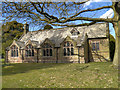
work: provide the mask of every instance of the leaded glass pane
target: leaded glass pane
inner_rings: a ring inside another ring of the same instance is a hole
[[[45,43],[43,47],[43,56],[52,56],[52,46],[50,44],[46,43]]]
[[[92,49],[94,52],[95,48],[95,43],[92,43]]]
[[[96,43],[96,50],[99,50],[99,43]]]
[[[13,50],[11,50],[11,57],[13,57]]]
[[[66,43],[64,43],[64,47],[66,47]]]
[[[64,45],[64,56],[69,56],[74,54],[73,44],[70,42],[65,42]]]
[[[74,44],[71,44],[71,48],[73,45]]]
[[[18,57],[18,49],[14,44],[11,48],[11,57]]]
[[[71,48],[71,55],[74,55],[74,50],[75,49]]]
[[[31,56],[31,50],[27,51],[29,52],[29,56]]]
[[[17,54],[17,58],[18,56],[18,50],[16,50]]]
[[[27,50],[25,50],[25,56],[27,56]]]
[[[52,56],[52,49],[50,49],[50,56]]]
[[[34,56],[34,50],[32,50],[32,56]]]
[[[34,50],[32,46],[32,44],[31,46],[30,44],[26,46],[26,54],[27,58],[29,56],[34,56]]]
[[[67,47],[69,47],[69,42],[67,42]]]
[[[67,55],[70,56],[70,50],[71,49],[67,48]]]
[[[64,48],[64,56],[66,56],[66,48]]]
[[[46,56],[45,51],[45,49],[43,49],[43,56]]]
[[[13,57],[17,56],[15,55],[16,53],[14,49]]]
[[[47,56],[49,56],[49,50],[47,49],[46,48],[47,52]]]

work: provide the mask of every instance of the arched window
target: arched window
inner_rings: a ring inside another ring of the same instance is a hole
[[[11,48],[11,57],[18,57],[18,47],[15,45],[14,44]]]
[[[74,55],[74,51],[73,44],[70,42],[65,42],[64,45],[63,50],[64,48],[64,56],[69,56]]]
[[[43,45],[43,56],[52,56],[52,46],[50,44],[46,43]]]
[[[34,56],[34,51],[33,46],[29,44],[29,45],[26,46],[26,50],[25,51],[26,57],[33,56]]]

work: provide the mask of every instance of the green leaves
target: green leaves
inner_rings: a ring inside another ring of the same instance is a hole
[[[51,29],[54,28],[50,25],[47,25],[43,28],[46,29]]]
[[[5,53],[5,49],[12,43],[14,39],[16,39],[20,38],[20,37],[23,33],[23,24],[21,23],[16,22],[18,21],[13,21],[11,22],[6,22],[6,24],[3,24],[2,27],[2,57],[4,57]]]

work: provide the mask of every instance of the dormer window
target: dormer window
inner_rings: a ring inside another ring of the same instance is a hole
[[[78,30],[75,28],[74,27],[71,31],[72,36],[78,36],[78,34],[80,34]]]

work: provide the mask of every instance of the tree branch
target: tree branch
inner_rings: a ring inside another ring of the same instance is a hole
[[[95,11],[107,8],[114,8],[111,6],[104,6],[102,7],[94,9],[91,9],[83,10],[76,14],[70,17],[71,18],[72,18],[79,15],[80,14],[84,12],[93,11]]]
[[[92,25],[96,23],[95,21],[94,21],[90,23],[86,23],[74,25],[64,24],[60,25],[62,24],[56,24],[50,23],[51,25],[58,26],[65,26],[69,27],[82,26],[87,26]]]

